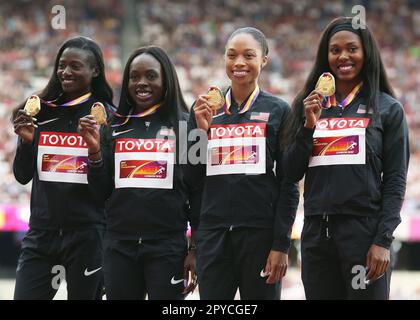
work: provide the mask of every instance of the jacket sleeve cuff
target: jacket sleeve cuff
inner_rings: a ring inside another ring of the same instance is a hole
[[[305,139],[312,139],[314,134],[315,128],[310,129],[303,126],[302,126],[300,130],[299,135],[300,136]]]
[[[104,163],[102,160],[101,162],[95,165],[92,164],[88,162],[89,174],[95,174],[93,175],[101,174],[103,172],[104,168]]]
[[[383,234],[377,234],[374,240],[374,244],[384,248],[389,249],[391,245],[394,238],[390,233],[387,232]]]
[[[286,239],[282,240],[278,239],[274,239],[271,249],[272,250],[276,251],[280,251],[286,254],[288,254],[290,247],[291,243],[290,239]]]

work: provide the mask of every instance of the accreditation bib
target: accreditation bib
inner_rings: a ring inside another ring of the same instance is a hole
[[[175,141],[164,139],[125,139],[115,139],[115,188],[148,188],[173,189],[173,177],[175,153]]]
[[[215,125],[210,126],[210,132],[208,138],[207,161],[207,176],[230,174],[262,174],[266,173],[266,123],[247,123],[245,124]]]
[[[50,132],[41,132],[39,139],[37,161],[37,170],[40,181],[63,182],[87,184],[87,165],[88,149],[82,137],[76,133]]]
[[[370,120],[366,118],[326,118],[318,120],[313,137],[313,146],[312,155],[309,161],[309,167],[325,165],[353,165],[366,163],[366,129]]]

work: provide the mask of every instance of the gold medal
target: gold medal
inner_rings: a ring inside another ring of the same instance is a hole
[[[213,110],[217,110],[223,107],[224,103],[225,103],[224,99],[223,94],[219,88],[215,86],[213,86],[208,90],[207,94],[209,97],[208,102],[210,106]]]
[[[316,85],[315,90],[316,91],[326,97],[327,97],[331,96],[335,94],[335,81],[334,76],[330,73],[328,72],[324,72],[319,78]]]
[[[94,118],[98,125],[107,125],[107,121],[106,119],[107,117],[104,105],[100,102],[96,102],[92,105],[91,110],[91,114]]]
[[[37,115],[41,109],[41,105],[39,97],[35,95],[33,95],[27,100],[24,108],[25,112],[30,116],[33,117]]]

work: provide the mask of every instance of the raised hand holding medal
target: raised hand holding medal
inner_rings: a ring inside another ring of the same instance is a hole
[[[323,96],[323,101],[321,105],[321,107],[327,109],[331,107],[332,103],[336,104],[335,103],[335,90],[336,92],[335,84],[335,80],[334,76],[330,73],[328,72],[324,72],[319,78],[316,85],[315,90],[316,91]]]
[[[321,114],[322,107],[324,108],[323,104],[323,100],[330,101],[328,98],[335,95],[335,81],[334,77],[331,73],[325,72],[319,78],[316,85],[314,90],[303,100],[304,109],[305,113],[305,122],[304,126],[309,129],[313,129]]]
[[[216,86],[211,86],[206,95],[200,95],[197,99],[195,104],[193,108],[194,110],[197,127],[207,132],[209,129],[212,122],[212,118],[225,103],[223,95],[220,89]]]
[[[327,109],[331,108],[333,106],[337,106],[343,109],[347,106],[356,98],[360,91],[363,84],[363,82],[361,82],[353,88],[353,89],[342,101],[338,103],[335,93],[336,93],[335,82],[334,76],[329,72],[325,72],[320,76],[318,81],[316,85],[315,91],[323,96],[323,102],[321,105],[322,108]]]
[[[92,105],[90,115],[88,115],[79,119],[78,131],[85,141],[88,147],[89,162],[95,161],[99,161],[101,159],[100,148],[100,140],[99,125],[107,125],[107,116],[104,105],[100,102],[96,102]]]
[[[24,143],[32,143],[34,136],[35,129],[38,126],[33,122],[38,120],[34,116],[38,114],[41,109],[41,105],[39,97],[34,95],[27,100],[23,109],[19,110],[16,116],[13,121],[14,131],[20,137]]]

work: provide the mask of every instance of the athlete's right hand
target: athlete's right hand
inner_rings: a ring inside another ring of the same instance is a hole
[[[306,118],[304,126],[309,129],[313,129],[315,126],[321,114],[322,108],[322,104],[323,96],[318,93],[314,90],[303,100],[305,114]]]
[[[38,126],[33,123],[37,120],[36,119],[27,114],[25,110],[19,110],[16,117],[13,122],[14,130],[15,133],[22,139],[24,143],[32,143],[32,142],[34,138],[35,128]]]
[[[267,284],[273,284],[282,280],[280,279],[285,276],[287,271],[288,263],[288,255],[280,251],[271,250],[267,259],[266,265],[264,269],[264,274],[269,276],[266,281]]]
[[[99,130],[100,126],[97,124],[92,115],[87,115],[79,119],[78,131],[85,141],[88,147],[88,152],[91,154],[96,154],[100,149],[100,134]]]
[[[209,96],[207,95],[200,95],[197,100],[195,105],[194,106],[195,117],[197,125],[197,127],[207,132],[208,131],[210,127],[212,122],[212,118],[215,113],[215,111],[213,111],[208,103]]]

